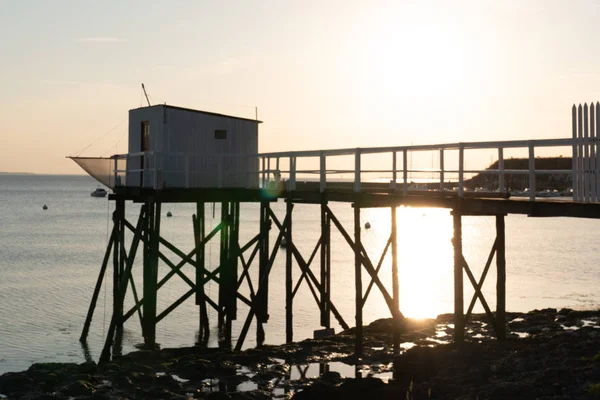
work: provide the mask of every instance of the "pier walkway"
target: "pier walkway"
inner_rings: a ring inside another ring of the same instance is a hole
[[[256,343],[261,346],[265,338],[264,324],[268,322],[269,277],[275,258],[282,252],[285,259],[286,342],[293,341],[293,302],[299,286],[308,285],[319,311],[322,334],[331,333],[331,315],[344,330],[351,326],[337,310],[331,288],[331,231],[338,230],[354,254],[356,356],[362,355],[363,307],[372,289],[380,291],[395,323],[394,347],[398,351],[403,318],[399,302],[396,208],[400,206],[446,208],[452,211],[454,235],[454,306],[455,342],[465,341],[465,326],[476,302],[480,301],[499,340],[506,338],[506,300],[505,215],[523,214],[535,217],[567,217],[600,218],[600,157],[598,128],[592,114],[588,125],[588,112],[580,107],[573,110],[573,138],[528,140],[264,153],[254,157],[256,185],[251,187],[230,187],[226,156],[196,156],[192,154],[143,152],[112,157],[114,192],[108,198],[115,202],[114,224],[81,338],[86,339],[105,271],[113,254],[113,314],[101,360],[108,360],[115,340],[122,336],[123,323],[135,315],[139,316],[146,346],[153,349],[156,344],[156,324],[191,296],[199,307],[199,344],[207,344],[209,332],[208,307],[216,309],[221,344],[236,350],[241,349],[253,321],[256,328]],[[463,255],[462,216],[495,216],[496,237],[481,276],[476,278]],[[161,204],[174,202],[196,203],[196,212],[192,217],[195,247],[187,250],[179,249],[160,235]],[[360,211],[371,206],[390,208],[391,233],[383,253],[373,260],[361,242]],[[302,254],[294,243],[293,208],[298,203],[313,204],[320,215],[319,238],[310,254]],[[240,205],[244,202],[260,202],[260,216],[255,235],[247,244],[239,241]],[[190,289],[164,310],[156,310],[159,288],[176,275],[187,283]],[[572,169],[536,169],[536,158],[545,155],[572,157]],[[496,275],[496,311],[491,310],[482,291],[483,284],[495,259]],[[354,215],[353,225],[345,228],[329,207],[330,202],[351,203]],[[541,195],[556,196],[555,192],[541,192],[537,189],[548,177],[571,187],[570,197],[537,197]],[[205,206],[216,201],[222,205],[220,223],[210,232],[206,231]],[[143,291],[138,291],[131,275],[137,249],[143,253]],[[477,174],[491,175],[495,183],[477,191],[469,190],[469,178]],[[391,257],[392,271],[392,292],[388,292],[379,273],[386,255]],[[220,265],[210,265],[204,254],[210,240],[219,241]],[[505,170],[504,162],[509,155],[528,158],[528,169]],[[232,325],[238,318],[238,301],[248,307],[238,337],[232,337]],[[125,202],[141,203],[137,224],[125,219]],[[280,198],[286,202],[285,218],[279,220],[269,205]],[[511,187],[510,176],[526,175],[529,183],[528,189]],[[198,174],[216,174],[212,187],[198,187]],[[466,311],[463,284],[465,276],[475,292]],[[127,185],[127,173],[143,174],[142,187]],[[218,298],[213,298],[203,290],[211,280],[219,285]],[[497,169],[470,168],[466,165],[485,165],[488,158],[496,161]],[[186,276],[180,269],[187,264],[194,266],[195,276]],[[124,304],[129,286],[133,294],[133,304]],[[164,246],[178,258],[173,261],[161,251]],[[204,172],[197,167],[203,163],[211,164],[212,170]],[[159,264],[169,272],[158,281]],[[145,166],[137,170],[125,167],[130,163]],[[182,183],[176,187],[166,187],[165,181]],[[510,195],[516,188],[527,197]],[[180,161],[164,163],[165,156]],[[130,240],[124,241],[126,231],[131,231]]]

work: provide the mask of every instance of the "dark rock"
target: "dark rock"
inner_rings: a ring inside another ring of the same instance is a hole
[[[525,330],[528,334],[532,335],[541,333],[542,331],[542,329],[541,328],[537,326],[533,326],[533,327],[528,328]]]
[[[436,366],[434,360],[434,349],[427,347],[416,347],[409,350],[404,354],[394,359],[394,370],[396,373],[396,379],[399,381],[412,381],[425,379],[435,374],[436,372]]]
[[[326,372],[320,376],[320,380],[332,383],[336,383],[341,382],[342,378],[340,373],[336,371],[328,371]]]
[[[327,399],[342,398],[339,389],[330,386],[320,382],[315,382],[313,385],[309,386],[304,389],[300,391],[296,392],[292,399],[297,400],[312,400]]]
[[[109,400],[112,398],[108,394],[95,392],[92,396],[90,396],[88,400]]]
[[[210,393],[207,397],[208,400],[231,400],[231,396],[225,392],[218,391],[220,392],[214,392]]]
[[[0,376],[0,393],[3,393],[5,395],[12,395],[18,393],[22,393],[30,390],[34,380],[25,373],[6,373]]]
[[[86,374],[94,374],[97,370],[98,367],[96,363],[92,361],[88,361],[90,362],[86,362],[79,365],[78,368],[79,373]]]
[[[33,397],[32,396],[32,400],[61,400],[61,397],[57,396],[58,395],[44,393],[44,394],[37,395]]]
[[[74,381],[66,386],[60,390],[60,393],[67,396],[72,396],[76,397],[81,396],[88,396],[94,393],[94,389],[88,382],[82,381]]]
[[[492,400],[523,399],[534,399],[537,397],[538,393],[537,389],[533,386],[527,383],[509,382],[504,382],[487,386],[483,392],[487,392],[487,397]]]

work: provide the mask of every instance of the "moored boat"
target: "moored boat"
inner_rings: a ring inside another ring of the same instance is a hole
[[[104,197],[107,195],[107,191],[105,189],[101,188],[98,188],[94,190],[96,191],[91,192],[90,196],[91,195],[93,197]]]

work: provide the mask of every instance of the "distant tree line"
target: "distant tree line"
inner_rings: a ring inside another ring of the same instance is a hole
[[[571,173],[555,173],[551,174],[536,174],[536,190],[555,190],[562,191],[572,187],[572,178]],[[572,157],[535,157],[535,170],[572,170]],[[494,190],[498,188],[499,176],[494,174],[485,174],[480,173],[464,182],[465,186],[474,189],[479,187],[490,190]],[[505,183],[505,187],[509,190],[523,190],[530,186],[528,174],[512,174],[508,173],[504,175]],[[529,170],[529,158],[511,158],[504,160],[504,170]],[[490,170],[498,170],[498,160],[485,169]]]

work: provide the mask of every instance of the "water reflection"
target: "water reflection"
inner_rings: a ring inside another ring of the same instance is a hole
[[[404,315],[411,318],[432,318],[451,309],[452,286],[447,283],[452,281],[453,266],[452,229],[452,220],[448,210],[440,209],[417,209],[400,206],[397,210],[398,261],[400,292],[400,308]],[[364,221],[370,221],[371,229],[363,231],[362,239],[366,244],[371,258],[378,258],[391,232],[390,209],[365,209],[363,215]],[[386,258],[380,274],[385,285],[391,290],[391,252]]]

